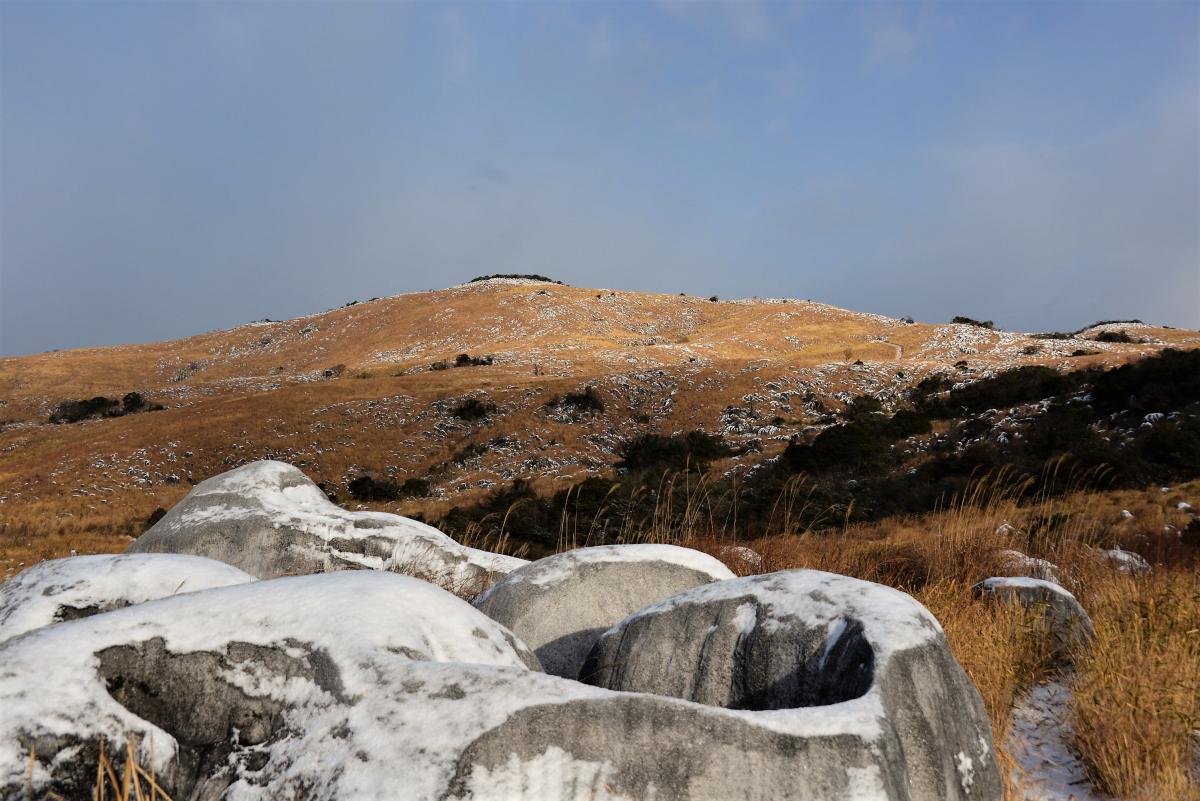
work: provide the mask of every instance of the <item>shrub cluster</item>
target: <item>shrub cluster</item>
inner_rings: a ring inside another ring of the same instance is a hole
[[[463,420],[472,421],[483,419],[496,410],[495,403],[483,401],[476,397],[469,397],[460,402],[452,408],[451,414]]]
[[[82,400],[67,400],[60,403],[49,417],[49,422],[55,424],[79,422],[86,419],[118,417],[141,412],[163,410],[162,404],[147,402],[138,392],[129,392],[120,400],[99,396]]]
[[[430,485],[426,480],[414,477],[406,479],[401,485],[389,480],[375,478],[369,475],[363,475],[354,479],[349,483],[348,490],[352,498],[359,501],[388,502],[408,497],[420,497],[427,496],[430,491]]]
[[[660,521],[673,526],[695,515],[693,501],[663,488],[704,485],[705,518],[721,523],[736,519],[739,533],[752,537],[767,532],[787,492],[803,475],[805,492],[792,519],[796,525],[821,527],[932,511],[965,494],[981,476],[1002,470],[1029,495],[1053,496],[1076,489],[1137,487],[1200,477],[1200,351],[1168,351],[1110,370],[1090,369],[1064,374],[1045,367],[1023,367],[955,389],[945,377],[928,377],[913,389],[906,406],[887,416],[876,399],[861,396],[848,403],[839,421],[810,440],[794,439],[780,457],[735,480],[697,478],[714,460],[736,452],[723,438],[698,431],[675,435],[645,434],[628,441],[619,451],[618,473],[611,477],[594,477],[548,498],[521,482],[499,490],[474,507],[456,508],[441,522],[451,531],[464,531],[470,523],[489,532],[508,514],[506,530],[538,548],[554,546],[566,516],[596,544],[624,537],[624,521]],[[996,410],[1023,407],[1019,438],[995,436]],[[905,440],[930,433],[935,419],[945,431],[914,450]],[[1167,416],[1143,425],[1144,416],[1156,412]],[[671,474],[690,476],[672,483]]]
[[[605,403],[596,389],[589,384],[584,389],[567,393],[561,398],[555,397],[546,402],[546,406],[550,408],[563,407],[569,407],[574,410],[587,413],[602,413],[605,409]]]
[[[952,324],[964,324],[989,329],[994,329],[994,322],[989,320],[987,321],[982,321],[964,316],[955,316],[952,320]]]

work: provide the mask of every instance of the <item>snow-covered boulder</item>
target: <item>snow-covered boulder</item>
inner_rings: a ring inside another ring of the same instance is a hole
[[[475,600],[476,607],[511,630],[534,650],[548,673],[574,679],[585,657],[600,634],[629,614],[654,601],[685,589],[735,576],[721,561],[701,552],[676,546],[647,544],[602,546],[573,550],[535,561],[508,574]]]
[[[1079,648],[1086,647],[1094,637],[1094,629],[1091,619],[1074,595],[1057,583],[1026,577],[992,577],[975,586],[976,593],[982,596],[1032,609],[1041,610],[1055,651],[1063,657],[1068,657]]]
[[[1151,567],[1148,561],[1138,554],[1133,552],[1124,550],[1119,547],[1111,549],[1097,549],[1098,555],[1108,562],[1110,566],[1121,572],[1137,574],[1149,571]]]
[[[751,573],[761,571],[764,563],[763,556],[754,550],[746,546],[732,545],[730,546],[722,546],[718,551],[719,557],[737,573]]]
[[[200,482],[189,494],[128,548],[128,552],[186,553],[209,557],[231,564],[261,579],[350,568],[371,568],[398,572],[423,578],[465,596],[473,596],[489,582],[528,562],[516,558],[465,547],[431,526],[398,515],[376,512],[349,512],[331,503],[322,491],[296,467],[279,461],[257,461]]]
[[[24,798],[30,775],[34,797],[90,798],[101,737],[119,769],[127,741],[175,799],[354,801],[467,801],[521,799],[536,801],[775,799],[810,801],[914,800],[964,797],[953,788],[969,786],[972,801],[999,801],[986,724],[944,764],[927,766],[907,750],[920,725],[883,704],[903,684],[911,707],[931,710],[927,715],[970,715],[978,703],[921,683],[921,644],[941,641],[936,622],[900,593],[862,600],[882,615],[864,629],[875,644],[876,627],[892,627],[871,668],[879,674],[865,694],[835,704],[770,711],[720,708],[675,698],[608,690],[530,670],[537,662],[511,633],[445,591],[415,579],[372,571],[345,572],[275,579],[165,598],[32,631],[0,646],[0,798]],[[828,587],[809,598],[817,620],[829,599]],[[848,643],[858,637],[848,622],[836,639]],[[940,779],[947,789],[922,792]],[[796,594],[789,585],[779,603]]]
[[[1058,567],[1048,560],[1029,556],[1019,551],[1012,549],[1001,549],[997,555],[1001,566],[1006,570],[1030,577],[1061,584]]]
[[[810,744],[795,754],[795,772],[813,778],[809,798],[859,797],[837,786],[837,777],[872,776],[870,791],[862,790],[862,798],[950,800],[1001,798],[1001,783],[991,744],[990,725],[979,694],[952,655],[938,621],[912,597],[888,587],[821,571],[798,570],[747,577],[688,589],[637,611],[603,634],[594,647],[580,673],[581,680],[611,689],[676,697],[715,707],[736,709],[762,729],[807,732]]]
[[[0,585],[0,642],[37,628],[176,594],[250,582],[254,577],[224,562],[195,556],[155,554],[77,556],[43,562],[26,569]]]
[[[0,798],[14,798],[24,790],[33,751],[32,780],[39,799],[48,790],[69,798],[89,797],[101,736],[116,755],[130,741],[141,744],[140,759],[153,764],[174,798],[305,798],[376,799],[384,786],[396,791],[438,760],[444,784],[459,750],[472,739],[454,728],[470,725],[477,734],[502,718],[482,706],[461,701],[468,693],[453,671],[412,671],[413,663],[470,663],[507,670],[505,681],[537,667],[536,659],[512,634],[450,593],[414,578],[372,571],[347,572],[284,578],[178,595],[39,629],[0,644]],[[435,794],[404,791],[400,797],[433,798]]]

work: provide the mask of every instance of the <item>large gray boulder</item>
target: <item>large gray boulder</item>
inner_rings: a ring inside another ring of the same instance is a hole
[[[256,461],[198,483],[189,494],[127,549],[127,553],[150,552],[192,554],[224,561],[262,579],[343,569],[382,569],[422,578],[466,597],[474,597],[494,579],[528,562],[516,558],[465,547],[431,526],[389,513],[347,511],[331,503],[320,489],[296,467],[279,461]]]
[[[1092,620],[1074,595],[1057,583],[1025,577],[992,577],[976,585],[975,592],[982,597],[1013,604],[1040,612],[1048,634],[1052,651],[1060,657],[1068,658],[1074,653],[1090,644],[1095,634]]]
[[[599,637],[580,674],[580,679],[608,689],[677,697],[709,706],[750,711],[746,718],[767,729],[787,724],[820,736],[797,756],[796,770],[824,777],[849,774],[873,766],[879,787],[870,797],[951,801],[1001,797],[1002,787],[991,743],[990,725],[979,694],[953,656],[936,619],[912,597],[888,587],[819,571],[797,570],[725,581],[685,590],[632,614]],[[831,791],[827,797],[843,797],[842,790]]]
[[[454,740],[455,719],[480,713],[466,708],[453,672],[413,680],[406,671],[413,662],[462,663],[505,668],[517,676],[539,666],[529,650],[504,629],[452,594],[417,579],[371,570],[268,580],[175,596],[38,629],[0,645],[0,799],[24,798],[29,771],[38,799],[51,791],[70,799],[90,797],[102,737],[114,759],[132,740],[144,765],[153,767],[174,799],[258,798],[372,798],[370,788],[404,785],[423,760],[422,747],[435,751],[447,776],[458,751],[438,744]]]
[[[524,799],[531,801],[793,799],[800,801],[920,801],[954,795],[925,794],[912,779],[895,721],[874,692],[833,705],[765,711],[728,709],[675,698],[606,690],[538,672],[532,655],[511,633],[443,590],[403,576],[359,571],[271,580],[171,597],[44,628],[0,645],[0,799],[25,799],[27,775],[38,799],[52,791],[70,799],[89,799],[101,737],[120,768],[123,745],[132,737],[139,761],[155,772],[176,801],[305,799],[309,801],[468,801]],[[972,800],[996,801],[985,726],[977,743],[964,745],[945,781],[970,783]],[[910,624],[884,611],[878,625],[899,624],[892,645],[934,635],[935,622]],[[918,686],[908,691],[923,704],[928,694]]]
[[[722,562],[701,552],[676,546],[647,544],[602,546],[569,551],[530,563],[510,573],[474,601],[475,607],[510,629],[535,651],[547,673],[574,679],[595,641],[605,630],[642,606],[682,590],[735,576]]]
[[[193,556],[160,554],[126,554],[78,556],[43,562],[27,569],[0,584],[0,642],[41,627],[176,594],[255,581],[253,576],[220,561]]]

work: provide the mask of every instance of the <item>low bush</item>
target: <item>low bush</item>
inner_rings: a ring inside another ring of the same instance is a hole
[[[589,385],[582,390],[567,393],[560,399],[556,397],[547,402],[547,407],[569,407],[574,410],[589,413],[601,413],[606,409],[602,398],[593,386]]]
[[[164,408],[161,404],[148,402],[137,392],[129,392],[120,400],[99,396],[82,400],[67,400],[60,403],[49,417],[49,422],[54,424],[73,423],[92,418],[109,418],[150,411],[158,411]]]
[[[473,421],[483,419],[496,410],[495,403],[483,401],[476,397],[469,397],[460,402],[451,409],[451,415],[466,421]]]
[[[347,487],[352,498],[359,501],[387,502],[396,500],[401,496],[400,487],[392,481],[377,479],[368,475],[362,475],[352,480]]]
[[[1119,331],[1104,331],[1092,337],[1093,341],[1106,343],[1129,344],[1134,344],[1140,341],[1132,337],[1124,330]]]
[[[493,357],[489,356],[484,357],[480,356],[472,356],[466,353],[462,353],[457,356],[453,367],[484,366],[493,364]]]
[[[722,436],[708,434],[700,430],[694,430],[681,435],[645,434],[625,443],[619,451],[621,458],[617,468],[632,472],[646,471],[651,473],[691,471],[705,471],[712,460],[735,454],[734,449],[727,444]]]
[[[994,322],[989,320],[987,321],[982,321],[964,316],[955,316],[952,320],[952,324],[964,324],[989,329],[994,329]]]

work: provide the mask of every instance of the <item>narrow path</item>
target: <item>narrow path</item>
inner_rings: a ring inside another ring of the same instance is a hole
[[[1008,746],[1017,764],[1013,772],[1014,781],[1022,790],[1025,801],[1112,801],[1093,790],[1082,763],[1069,744],[1073,732],[1070,717],[1070,691],[1064,678],[1032,688],[1014,708]]]

